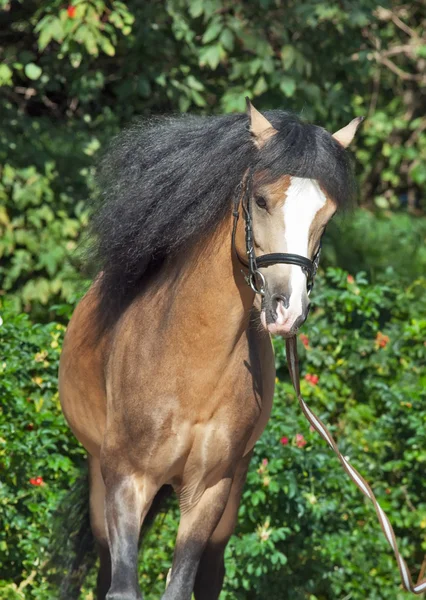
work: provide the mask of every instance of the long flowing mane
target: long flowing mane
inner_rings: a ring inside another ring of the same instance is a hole
[[[100,166],[98,180],[101,192],[99,205],[91,222],[92,258],[102,275],[99,281],[101,314],[105,323],[115,321],[124,307],[133,299],[152,271],[160,269],[164,259],[207,235],[215,229],[230,210],[234,191],[249,166],[272,180],[286,174],[316,179],[341,208],[350,205],[354,191],[354,180],[350,161],[344,149],[322,128],[304,123],[295,115],[282,111],[266,111],[265,115],[278,132],[258,151],[250,135],[247,114],[203,117],[187,116],[157,119],[139,123],[126,130],[113,141]]]

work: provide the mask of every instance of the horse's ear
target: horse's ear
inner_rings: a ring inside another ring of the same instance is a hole
[[[247,114],[248,114],[250,126],[250,131],[253,137],[255,144],[260,150],[268,139],[277,133],[277,130],[272,125],[251,103],[248,97],[246,97]]]
[[[365,118],[361,116],[354,119],[346,126],[334,133],[333,136],[343,147],[347,148],[352,141],[359,127]]]

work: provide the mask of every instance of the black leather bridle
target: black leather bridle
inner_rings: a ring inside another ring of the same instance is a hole
[[[266,282],[264,276],[258,269],[277,264],[291,264],[301,267],[307,278],[307,291],[309,296],[313,286],[319,263],[321,248],[321,243],[316,253],[313,260],[311,260],[301,255],[288,253],[272,253],[256,257],[254,246],[253,229],[251,211],[252,185],[253,173],[250,169],[245,177],[236,188],[233,203],[233,215],[234,219],[232,237],[232,245],[238,259],[243,266],[248,269],[248,273],[245,277],[246,282],[252,289],[256,293],[264,297]],[[239,215],[239,207],[241,203],[245,222],[245,242],[246,246],[247,262],[242,259],[238,253],[236,246],[236,234]]]

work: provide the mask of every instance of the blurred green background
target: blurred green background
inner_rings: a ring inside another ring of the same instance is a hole
[[[98,158],[112,136],[137,117],[182,112],[209,114],[243,111],[246,94],[258,109],[286,108],[333,132],[360,114],[367,118],[352,147],[359,185],[359,209],[328,227],[319,281],[314,293],[315,307],[301,341],[303,392],[331,426],[348,454],[373,486],[396,528],[404,555],[411,558],[414,576],[426,562],[426,495],[423,481],[426,461],[425,334],[426,198],[426,4],[422,1],[403,2],[288,0],[160,0],[127,2],[0,0],[0,313],[4,322],[0,332],[0,599],[55,599],[57,592],[45,568],[53,509],[79,472],[84,456],[65,426],[58,407],[56,372],[63,330],[85,285],[79,248],[95,193],[94,170]],[[385,545],[373,511],[347,481],[338,463],[301,417],[287,379],[282,342],[276,341],[278,380],[274,415],[256,451],[240,513],[240,524],[227,552],[228,573],[222,598],[227,600],[282,599],[326,600],[405,599],[391,554]],[[159,599],[170,563],[176,526],[176,513],[172,508],[151,530],[141,566],[141,580],[147,600]],[[80,597],[92,599],[93,570]]]

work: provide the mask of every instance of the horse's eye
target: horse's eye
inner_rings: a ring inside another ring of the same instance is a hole
[[[266,208],[267,204],[265,198],[261,196],[257,196],[256,199],[256,204],[261,208]]]

